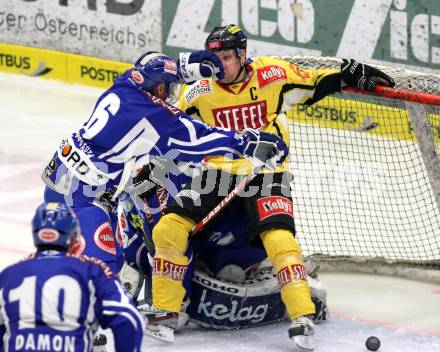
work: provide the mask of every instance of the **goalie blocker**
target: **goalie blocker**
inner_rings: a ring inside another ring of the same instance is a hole
[[[192,282],[192,288],[189,305],[186,309],[191,321],[205,328],[230,330],[253,327],[288,319],[284,304],[281,299],[276,276],[272,270],[260,273],[251,278],[247,279],[242,283],[235,283],[214,278],[199,268],[195,270]],[[326,302],[327,290],[318,280],[308,276],[308,281],[311,288],[312,300],[316,308],[314,318],[315,322],[329,319]]]

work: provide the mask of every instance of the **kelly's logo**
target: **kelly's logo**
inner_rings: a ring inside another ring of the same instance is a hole
[[[275,65],[271,65],[261,68],[257,69],[257,76],[260,88],[264,88],[263,87],[278,81],[286,80],[287,77],[285,69],[279,66]]]
[[[257,203],[259,219],[261,221],[268,217],[279,214],[290,215],[288,216],[293,216],[293,206],[292,201],[287,198],[279,196],[268,196],[270,197],[265,197],[258,199]]]

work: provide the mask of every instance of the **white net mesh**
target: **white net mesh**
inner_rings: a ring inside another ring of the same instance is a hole
[[[396,81],[396,88],[416,90],[428,93],[440,94],[440,76],[408,70],[402,68],[377,65],[372,65],[388,74]],[[280,56],[279,58],[295,64],[304,69],[313,68],[336,68],[340,67],[342,60],[337,58],[331,57],[298,56],[297,56]]]
[[[344,93],[329,97],[311,106],[299,105],[289,113],[291,119],[291,170],[295,177],[293,198],[296,205],[296,222],[298,237],[305,255],[321,255],[325,258],[345,258],[355,260],[373,258],[382,258],[379,262],[407,263],[413,266],[424,266],[430,268],[440,268],[440,212],[411,122],[404,102],[371,96]],[[438,87],[440,77],[403,70],[380,67],[396,79],[397,88],[414,89],[432,93],[440,93]],[[332,58],[282,57],[282,59],[292,62],[303,68],[338,67],[342,61]],[[440,108],[426,105],[426,112],[438,153],[440,142]]]

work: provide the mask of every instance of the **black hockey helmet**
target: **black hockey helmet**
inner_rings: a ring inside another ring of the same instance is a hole
[[[234,24],[232,24],[225,26],[219,26],[214,28],[211,32],[206,40],[205,45],[205,50],[216,51],[231,49],[236,49],[237,57],[239,53],[238,49],[246,49],[247,43],[247,38],[243,32],[240,27]]]

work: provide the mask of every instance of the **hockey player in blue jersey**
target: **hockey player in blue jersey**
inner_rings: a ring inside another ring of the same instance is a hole
[[[45,201],[61,201],[74,209],[81,224],[81,237],[76,246],[78,252],[101,259],[115,271],[119,271],[122,261],[117,261],[114,235],[116,220],[110,207],[122,192],[129,192],[131,187],[130,181],[137,170],[149,162],[150,157],[160,155],[167,159],[195,162],[199,162],[207,155],[226,155],[232,158],[244,156],[258,164],[270,167],[277,161],[282,161],[287,154],[287,147],[281,140],[271,134],[246,131],[240,133],[208,126],[192,119],[176,108],[164,101],[173,84],[182,80],[193,81],[205,76],[215,76],[220,79],[223,75],[222,64],[212,53],[202,51],[189,54],[181,54],[178,62],[163,54],[151,52],[142,55],[136,62],[134,68],[128,70],[116,80],[113,86],[101,95],[91,116],[79,130],[62,141],[57,151],[43,173],[42,177],[47,186],[45,192]]]
[[[104,329],[110,328],[113,332],[116,351],[140,351],[143,334],[143,321],[129,299],[119,280],[105,264],[97,259],[69,253],[69,246],[78,232],[78,222],[74,213],[63,204],[57,203],[50,203],[39,206],[32,221],[33,238],[37,251],[24,260],[5,269],[0,274],[0,350],[8,352],[17,351],[66,351],[70,352],[93,351],[93,336],[99,324]]]

